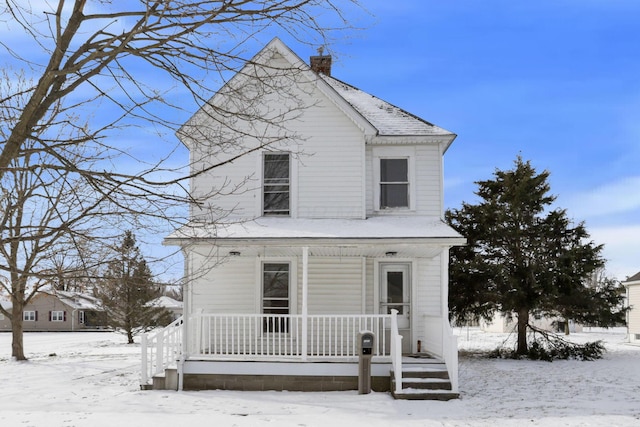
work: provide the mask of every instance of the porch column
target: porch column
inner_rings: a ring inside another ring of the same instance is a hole
[[[308,257],[309,247],[303,247],[302,259],[303,263],[302,268],[302,335],[302,344],[301,348],[303,361],[306,361],[307,357],[308,316]]]

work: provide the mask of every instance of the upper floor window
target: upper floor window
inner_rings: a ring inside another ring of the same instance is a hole
[[[395,208],[409,208],[409,167],[407,158],[380,158],[380,178],[379,182],[380,188],[380,196],[379,205],[380,209]]]
[[[290,155],[287,153],[264,153],[263,162],[263,215],[290,215]]]

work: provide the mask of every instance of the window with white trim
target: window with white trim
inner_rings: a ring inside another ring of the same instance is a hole
[[[64,317],[64,311],[52,311],[50,317],[50,321],[55,322],[62,322],[65,320]]]
[[[36,311],[23,311],[23,321],[28,321],[26,322],[32,321],[36,321],[37,319]]]
[[[289,153],[264,153],[263,158],[263,215],[267,215],[290,216],[290,157]]]
[[[415,169],[416,153],[414,147],[406,147],[394,146],[392,147],[373,147],[373,204],[374,210],[381,212],[387,211],[410,210],[416,210],[416,184]]]
[[[409,173],[408,158],[380,158],[380,178],[379,182],[380,188],[380,198],[379,203],[380,209],[397,208],[409,208]]]
[[[289,326],[288,318],[281,316],[290,314],[290,263],[265,262],[262,266],[262,313],[266,315],[273,315],[264,318],[263,332],[288,332]]]

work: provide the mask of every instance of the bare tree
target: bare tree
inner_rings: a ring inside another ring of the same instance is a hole
[[[305,0],[275,0],[252,1],[246,0],[188,1],[145,0],[122,3],[105,0],[92,2],[84,0],[47,2],[44,9],[38,10],[40,3],[16,0],[6,0],[1,13],[5,21],[15,23],[10,29],[22,32],[36,49],[28,51],[1,40],[0,45],[21,64],[34,70],[34,85],[26,90],[28,100],[4,141],[0,155],[0,178],[11,160],[17,156],[27,140],[35,135],[43,119],[57,105],[63,105],[56,114],[65,115],[72,110],[98,106],[100,101],[108,101],[119,108],[119,113],[103,121],[104,125],[94,130],[82,129],[85,136],[95,139],[102,133],[137,119],[162,127],[175,128],[177,124],[159,107],[181,108],[155,87],[157,82],[149,82],[145,78],[150,68],[180,85],[199,105],[203,104],[211,93],[210,83],[217,85],[246,62],[242,56],[244,47],[261,33],[279,30],[305,42],[328,44],[329,31],[325,23],[331,21],[328,14],[341,21],[335,29],[348,26],[340,10],[357,1]],[[84,92],[79,101],[70,96],[80,91]],[[265,120],[256,115],[255,120]],[[117,180],[123,177],[108,177]]]
[[[65,280],[86,281],[94,279],[88,275],[103,263],[100,247],[114,227],[105,227],[110,221],[131,219],[132,208],[144,209],[139,200],[115,199],[87,185],[81,170],[88,170],[96,163],[111,159],[105,151],[94,145],[78,142],[71,144],[64,144],[64,138],[79,141],[77,126],[54,125],[53,129],[65,133],[52,135],[47,123],[53,123],[56,108],[53,113],[45,118],[38,134],[26,141],[18,156],[12,159],[0,182],[0,273],[5,280],[0,281],[0,288],[10,296],[11,310],[0,309],[10,319],[12,326],[12,357],[18,360],[25,360],[23,341],[23,309],[41,289],[52,287],[60,281],[62,268]],[[0,119],[10,127],[25,98],[11,97],[12,102],[2,103],[0,110]],[[30,83],[22,74],[5,74],[1,76],[4,84],[0,85],[0,94],[9,91],[21,92],[15,87],[28,87]],[[55,146],[58,153],[54,154],[45,147]],[[68,117],[69,122],[79,123],[72,117]],[[4,128],[0,128],[0,136],[4,136]],[[75,168],[66,167],[74,163]]]
[[[99,263],[81,254],[100,252],[92,246],[127,229],[183,223],[187,215],[176,206],[189,203],[200,207],[200,214],[216,221],[230,214],[202,203],[214,194],[223,195],[237,191],[241,185],[210,189],[209,194],[190,194],[184,184],[190,178],[187,166],[172,163],[173,143],[161,150],[161,136],[176,131],[189,132],[189,138],[210,156],[211,161],[193,174],[203,173],[222,164],[214,156],[232,152],[245,154],[279,141],[296,139],[286,124],[307,106],[290,91],[299,67],[266,70],[257,63],[244,69],[263,84],[244,86],[238,78],[221,93],[226,102],[209,105],[207,99],[248,62],[245,53],[256,39],[277,31],[314,46],[329,45],[333,33],[350,27],[342,12],[344,7],[359,7],[356,0],[289,0],[149,1],[113,2],[109,0],[34,2],[26,0],[6,0],[0,4],[0,22],[13,36],[0,38],[0,54],[21,71],[14,73],[5,68],[0,93],[0,182],[2,186],[0,220],[1,271],[7,275],[6,286],[14,306],[9,316],[14,324],[13,357],[23,359],[22,308],[42,286],[60,278],[64,271],[66,281],[84,274]],[[131,126],[154,131],[159,135],[153,159],[141,158],[117,139],[124,129]],[[195,122],[180,128],[185,106],[189,113],[202,106],[215,126]],[[285,111],[264,111],[262,99],[276,93],[288,100]],[[254,142],[238,150],[239,134]],[[233,161],[235,157],[226,156],[222,162]]]

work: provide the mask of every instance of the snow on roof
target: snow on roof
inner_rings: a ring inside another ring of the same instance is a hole
[[[270,217],[261,217],[256,219],[227,224],[218,224],[192,223],[182,227],[168,236],[167,240],[188,238],[205,239],[211,238],[224,239],[367,239],[443,238],[462,239],[461,235],[442,221],[439,217],[411,216],[404,217],[373,217],[365,219],[301,219]]]
[[[379,135],[400,136],[455,136],[452,132],[432,124],[402,109],[357,88],[332,77],[321,74],[320,75],[329,85],[357,111],[378,130]]]
[[[148,306],[163,307],[169,309],[182,309],[183,303],[172,298],[167,296],[161,296],[147,303]]]
[[[60,301],[74,309],[89,310],[102,310],[100,306],[100,300],[96,298],[91,295],[77,292],[61,291],[55,291],[55,295],[57,296]]]

